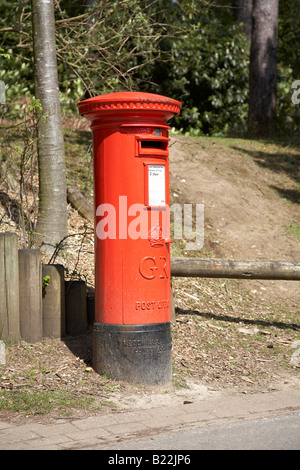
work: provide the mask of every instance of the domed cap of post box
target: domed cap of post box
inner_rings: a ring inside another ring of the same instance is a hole
[[[148,113],[162,114],[166,121],[180,113],[181,103],[173,99],[161,95],[141,92],[117,92],[97,96],[78,103],[78,107],[80,114],[92,121],[103,114],[109,116],[113,114],[117,114],[119,115],[124,113],[137,115]]]

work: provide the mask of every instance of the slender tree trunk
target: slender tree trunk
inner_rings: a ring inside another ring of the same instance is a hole
[[[277,53],[278,31],[278,0],[253,0],[252,29],[250,60],[249,104],[248,117],[248,124],[250,132],[259,136],[273,135],[276,131],[276,104],[277,70]]]
[[[38,150],[39,172],[39,209],[37,221],[35,240],[36,245],[42,246],[42,250],[48,252],[53,251],[53,247],[67,235],[67,211],[66,178],[63,132],[61,118],[57,65],[55,34],[55,25],[53,0],[32,0],[32,18],[34,53],[34,66],[35,94],[42,106],[40,113],[38,127]]]

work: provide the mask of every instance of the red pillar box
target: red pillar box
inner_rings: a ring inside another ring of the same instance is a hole
[[[89,119],[93,133],[94,163],[95,241],[95,321],[93,335],[93,358],[95,370],[116,379],[148,384],[160,384],[171,380],[171,341],[170,322],[171,318],[170,263],[169,192],[168,120],[180,112],[181,102],[159,95],[135,92],[122,92],[98,96],[78,103],[79,113]]]

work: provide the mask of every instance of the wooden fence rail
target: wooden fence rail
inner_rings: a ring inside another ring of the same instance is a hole
[[[246,261],[242,260],[222,259],[183,258],[171,258],[171,276],[178,277],[192,277],[215,278],[250,279],[283,280],[300,280],[300,263],[295,262],[262,260],[252,260]]]

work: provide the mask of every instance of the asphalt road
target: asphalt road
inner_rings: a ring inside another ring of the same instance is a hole
[[[257,419],[251,419],[214,425],[204,425],[187,429],[159,434],[158,435],[124,442],[109,448],[111,450],[204,450],[300,450],[300,413],[295,413],[291,414]]]

